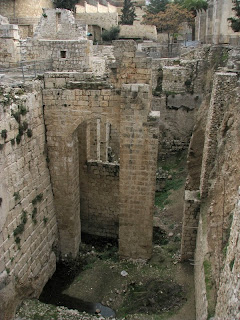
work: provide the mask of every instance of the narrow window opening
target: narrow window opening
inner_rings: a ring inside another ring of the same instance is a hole
[[[64,59],[66,58],[66,51],[60,51],[60,57]]]
[[[56,14],[57,24],[60,24],[61,22],[61,13],[59,12],[57,13]]]

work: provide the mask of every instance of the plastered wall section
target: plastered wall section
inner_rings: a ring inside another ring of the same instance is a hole
[[[76,13],[105,13],[112,12],[110,13],[117,12],[117,7],[116,7],[112,5],[108,2],[107,5],[102,5],[99,3],[98,2],[96,6],[89,4],[88,4],[85,0],[84,5],[76,5]]]
[[[33,82],[30,92],[20,89],[1,88],[0,95],[1,102],[0,111],[0,124],[1,130],[7,130],[5,138],[0,138],[1,147],[0,154],[0,195],[1,199],[0,210],[0,305],[2,319],[11,319],[17,305],[21,298],[38,297],[44,285],[55,270],[56,257],[53,251],[57,243],[57,226],[50,177],[46,159],[45,130],[43,116],[41,89],[41,83]],[[13,113],[18,117],[18,121],[14,118]]]
[[[118,16],[117,12],[102,13],[98,12],[94,13],[89,13],[83,12],[81,13],[76,13],[76,20],[80,20],[85,22],[88,25],[98,25],[98,26],[107,30],[108,30],[113,26],[117,26],[118,24]]]

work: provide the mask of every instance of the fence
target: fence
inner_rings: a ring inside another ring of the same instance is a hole
[[[21,61],[18,63],[9,63],[9,67],[1,67],[0,65],[0,72],[1,76],[0,81],[3,82],[7,82],[11,81],[13,82],[17,82],[21,81],[24,82],[27,80],[37,78],[38,75],[42,74],[46,71],[51,71],[52,69],[52,59],[49,59],[45,60],[39,60]]]

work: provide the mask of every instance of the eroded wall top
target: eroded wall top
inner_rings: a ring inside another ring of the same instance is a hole
[[[86,39],[87,37],[86,25],[81,24],[80,22],[76,22],[74,18],[72,13],[68,10],[62,9],[45,9],[42,17],[38,26],[35,31],[34,35],[34,39],[60,40],[79,40]]]

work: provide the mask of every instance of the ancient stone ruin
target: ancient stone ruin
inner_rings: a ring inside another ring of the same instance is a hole
[[[164,48],[156,57],[156,45],[148,43],[138,44],[132,40],[116,40],[110,46],[96,45],[87,37],[87,27],[83,22],[75,20],[71,12],[63,9],[45,9],[32,37],[23,40],[19,37],[18,26],[10,23],[6,18],[0,17],[0,181],[0,320],[13,319],[17,307],[24,298],[38,298],[45,284],[55,271],[57,259],[77,257],[82,232],[93,235],[118,239],[120,258],[148,260],[152,252],[153,219],[157,158],[188,149],[188,175],[185,188],[183,222],[181,246],[181,261],[192,261],[195,266],[196,319],[203,320],[212,315],[214,320],[239,319],[239,257],[240,251],[239,228],[239,148],[240,144],[239,127],[239,48],[226,45],[203,45],[196,48],[183,48],[180,55],[170,58],[164,56]]]

